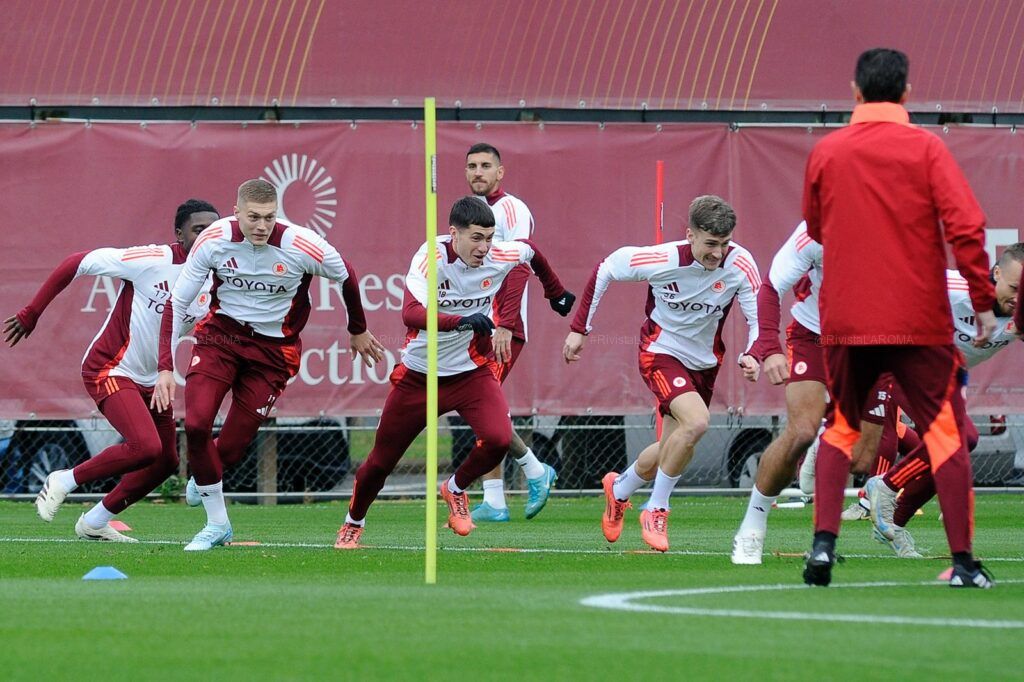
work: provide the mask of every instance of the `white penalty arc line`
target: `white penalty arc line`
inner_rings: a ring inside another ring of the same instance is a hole
[[[719,552],[695,550],[670,550],[664,553],[649,549],[636,548],[623,550],[605,549],[526,548],[506,547],[480,547],[438,546],[439,551],[526,554],[600,555],[604,556],[659,555],[710,557],[731,556],[731,552]],[[333,549],[333,543],[293,542],[252,542],[238,541],[232,545],[239,549],[266,548]],[[76,538],[58,538],[0,537],[0,543],[83,543],[87,541]],[[842,554],[847,559],[869,559],[911,561],[949,561],[949,557],[935,556],[920,560],[902,559],[894,555],[872,554]],[[419,552],[425,551],[425,546],[419,545],[364,544],[359,549]],[[185,546],[187,539],[171,540],[165,539],[143,540],[139,539],[137,544]],[[1010,557],[980,556],[984,562],[1024,563],[1024,556]],[[796,559],[799,557],[780,556],[779,559]],[[118,544],[106,542],[93,544]],[[769,555],[765,558],[777,558]]]
[[[779,620],[839,622],[877,624],[933,626],[947,627],[952,626],[994,629],[1024,629],[1024,621],[947,618],[937,618],[868,614],[818,613],[783,611],[761,611],[741,609],[721,609],[634,603],[636,600],[659,599],[669,597],[692,597],[722,594],[811,589],[811,586],[800,584],[775,584],[771,585],[746,585],[670,590],[602,594],[585,598],[580,601],[583,606],[623,611],[716,617]],[[929,581],[925,582],[870,582],[833,584],[829,589],[842,588],[875,588],[921,586],[946,586],[945,582]],[[998,580],[996,585],[1024,583],[1023,579]]]

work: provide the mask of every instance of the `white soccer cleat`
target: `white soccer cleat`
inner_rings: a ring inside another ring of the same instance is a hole
[[[221,546],[231,541],[233,536],[232,530],[230,522],[222,525],[209,523],[195,536],[191,542],[184,547],[184,551],[207,551],[216,546]]]
[[[195,482],[194,477],[190,477],[185,488],[185,498],[186,504],[190,507],[199,507],[202,503],[202,498]]]
[[[93,528],[86,523],[84,512],[75,524],[75,532],[78,537],[84,540],[126,543],[139,543],[137,539],[122,534],[111,527],[109,523],[98,529]]]
[[[46,522],[51,522],[65,499],[69,492],[60,482],[58,474],[68,470],[58,470],[49,474],[35,500],[35,504],[39,517]]]
[[[915,541],[909,532],[904,528],[894,525],[892,527],[894,538],[890,540],[884,537],[877,528],[873,528],[873,537],[878,541],[889,546],[894,552],[898,558],[913,559],[925,558],[916,548]]]
[[[897,493],[891,490],[884,482],[882,476],[875,476],[867,480],[864,490],[870,505],[870,516],[876,530],[889,541],[893,541],[895,537],[893,529],[894,525],[894,515]]]
[[[870,515],[870,509],[866,506],[868,503],[866,498],[859,498],[842,512],[841,517],[842,521],[854,521],[867,519]]]
[[[748,530],[737,533],[733,540],[733,548],[731,558],[732,563],[738,565],[758,565],[762,564],[765,533],[757,530]]]

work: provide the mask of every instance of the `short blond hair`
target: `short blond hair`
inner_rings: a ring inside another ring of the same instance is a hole
[[[276,188],[268,181],[261,179],[251,179],[244,182],[239,186],[237,197],[239,205],[251,203],[256,204],[263,204],[276,203],[278,199]]]

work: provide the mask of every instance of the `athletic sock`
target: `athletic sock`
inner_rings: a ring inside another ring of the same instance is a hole
[[[620,501],[626,501],[638,489],[651,482],[642,478],[637,473],[635,463],[627,467],[626,471],[619,475],[616,479],[613,486],[613,494],[616,499]]]
[[[363,519],[358,521],[354,520],[347,512],[345,520],[345,523],[361,527],[365,526],[365,519]]]
[[[94,529],[99,529],[105,526],[114,518],[116,514],[106,509],[102,502],[98,503],[84,515],[84,520],[87,525]]]
[[[742,533],[748,531],[757,531],[765,534],[767,525],[767,518],[771,508],[778,496],[766,496],[761,493],[755,485],[752,489],[746,513],[739,530]]]
[[[212,524],[223,525],[228,523],[228,519],[225,502],[223,494],[223,484],[221,480],[216,483],[211,485],[197,485],[196,487],[201,496],[202,502],[208,518],[208,523]]]
[[[672,491],[678,481],[681,477],[681,474],[673,477],[666,474],[659,467],[656,476],[651,497],[647,507],[649,510],[658,509],[670,509],[669,499]]]
[[[68,493],[72,492],[79,486],[75,479],[73,469],[69,469],[63,471],[57,472],[57,479]]]
[[[464,490],[458,487],[455,481],[454,474],[448,479],[447,485],[449,492],[456,494],[460,494],[464,492]]]
[[[505,509],[507,506],[504,494],[504,486],[503,479],[494,479],[492,480],[484,480],[482,484],[484,495],[484,502],[494,509]]]
[[[542,464],[530,448],[528,448],[525,454],[520,458],[516,458],[516,461],[523,469],[524,474],[527,479],[534,479],[542,477],[545,471]]]

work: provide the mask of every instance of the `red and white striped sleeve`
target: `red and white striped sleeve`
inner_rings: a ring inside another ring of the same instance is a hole
[[[612,281],[649,281],[652,276],[668,267],[676,267],[678,263],[678,250],[675,244],[642,247],[626,246],[615,251],[598,264],[584,290],[582,300],[571,325],[572,331],[588,335],[593,328],[592,322],[602,297]]]
[[[734,258],[733,264],[741,274],[740,285],[736,295],[748,326],[748,341],[741,356],[749,353],[757,340],[759,334],[758,319],[757,295],[761,287],[761,278],[755,261],[750,253],[741,247],[734,246],[739,251]]]

